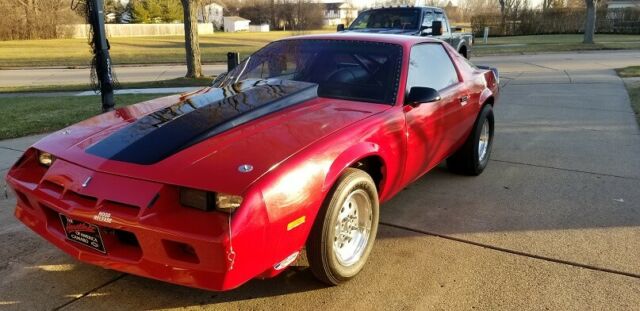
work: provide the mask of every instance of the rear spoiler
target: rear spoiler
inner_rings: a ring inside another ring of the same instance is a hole
[[[499,84],[500,80],[499,72],[497,68],[489,66],[481,65],[477,65],[476,67],[480,69],[487,70],[491,70],[493,73],[495,77],[497,83]]]

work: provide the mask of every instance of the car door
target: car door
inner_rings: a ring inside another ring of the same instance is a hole
[[[404,107],[407,136],[407,142],[405,174],[404,182],[411,182],[436,165],[449,155],[459,136],[459,127],[455,124],[463,106],[461,100],[465,100],[464,89],[457,71],[443,45],[439,43],[423,43],[411,47],[406,94],[415,86],[432,88],[438,90],[441,96],[441,100],[430,103]]]

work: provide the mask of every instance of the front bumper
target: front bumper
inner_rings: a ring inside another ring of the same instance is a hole
[[[34,163],[22,163],[13,168],[7,176],[7,184],[16,192],[17,202],[15,216],[31,229],[62,250],[81,261],[111,269],[177,284],[210,290],[226,290],[235,288],[264,271],[264,265],[256,261],[252,267],[238,262],[234,263],[229,260],[229,244],[228,215],[215,212],[204,212],[174,205],[178,202],[176,187],[97,172],[58,159],[41,177],[38,172],[44,168],[33,167]],[[76,220],[98,225],[107,251],[106,255],[67,239],[60,220],[60,214]],[[236,248],[242,248],[242,232],[234,233],[233,239],[240,241]],[[91,178],[87,185],[87,177]]]

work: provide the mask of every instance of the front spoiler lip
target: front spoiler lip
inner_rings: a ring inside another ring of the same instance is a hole
[[[188,264],[167,260],[162,261],[144,254],[137,260],[129,260],[122,258],[115,258],[107,254],[105,255],[68,241],[64,236],[49,229],[47,225],[48,219],[40,206],[33,206],[27,207],[18,200],[15,211],[15,217],[40,236],[66,253],[83,262],[122,272],[180,285],[212,291],[224,291],[236,288],[246,282],[237,280],[234,276],[234,270],[226,271],[211,271]],[[55,207],[55,200],[51,200],[46,194],[35,189],[31,189],[14,178],[7,176],[7,185],[13,189],[28,196],[31,205],[35,200],[58,213],[62,213],[82,221],[96,222],[77,215],[74,215]],[[122,224],[113,224],[124,229],[129,228]],[[218,248],[222,245],[211,245]]]

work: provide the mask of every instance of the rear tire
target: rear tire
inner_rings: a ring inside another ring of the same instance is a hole
[[[379,216],[379,204],[376,186],[371,177],[363,171],[349,167],[338,180],[329,194],[318,214],[307,242],[307,254],[309,263],[314,276],[321,281],[330,285],[337,285],[352,278],[362,270],[372,249],[377,232]]]
[[[485,105],[482,109],[478,116],[471,133],[462,147],[455,153],[447,159],[447,165],[451,172],[465,175],[476,176],[481,174],[488,164],[492,147],[494,132],[494,117],[491,105]]]

